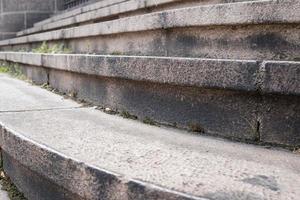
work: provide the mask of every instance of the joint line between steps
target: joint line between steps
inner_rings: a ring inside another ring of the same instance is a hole
[[[74,109],[87,108],[87,106],[77,106],[75,107],[70,107],[54,108],[50,108],[46,109],[48,108],[42,109],[44,108],[40,109],[31,109],[25,110],[27,109],[22,110],[18,110],[4,111],[0,111],[0,114],[11,113],[16,113],[31,112],[36,112],[49,111],[64,110],[70,110]]]

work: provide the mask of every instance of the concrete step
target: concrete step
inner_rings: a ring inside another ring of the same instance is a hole
[[[164,11],[177,8],[181,8],[194,6],[216,4],[222,3],[243,2],[247,0],[214,0],[216,1],[208,0],[204,1],[194,0],[150,0],[116,0],[114,1],[101,1],[85,7],[66,12],[62,14],[58,15],[39,23],[35,24],[34,28],[27,29],[19,32],[16,36],[21,36],[41,32],[73,26],[78,26],[82,24],[94,23],[98,21],[106,21],[123,18],[125,17],[145,14],[153,12]]]
[[[91,24],[30,35],[0,42],[0,49],[7,51],[12,50],[16,51],[23,50],[29,51],[40,46],[42,42],[46,41],[51,45],[55,44],[59,45],[63,44],[75,53],[117,54],[132,55],[165,56],[234,59],[249,59],[262,60],[266,59],[279,60],[289,60],[294,61],[299,60],[299,54],[300,46],[298,38],[299,33],[300,9],[299,1],[289,0],[285,1],[266,0],[262,1],[258,1],[199,6],[164,11]]]
[[[283,145],[291,147],[300,146],[299,123],[300,106],[299,102],[300,88],[299,72],[300,62],[281,61],[229,60],[163,57],[96,55],[64,54],[48,54],[5,52],[0,52],[0,60],[9,62],[7,65],[15,71],[22,72],[29,79],[38,84],[48,84],[62,93],[72,94],[78,99],[103,107],[107,107],[120,112],[127,112],[141,120],[150,119],[155,123],[167,125],[216,136],[255,143],[270,143],[274,145]]]
[[[58,199],[164,199],[172,200],[179,199],[213,199],[217,200],[226,199],[281,199],[294,200],[299,197],[300,173],[300,162],[299,155],[277,149],[269,149],[217,139],[168,128],[151,126],[135,121],[104,113],[93,108],[82,108],[77,104],[64,99],[54,94],[24,82],[0,74],[0,142],[4,168],[13,181],[26,197],[31,200]],[[22,97],[17,100],[15,96]]]
[[[228,3],[248,1],[250,0],[200,0],[202,1],[196,0],[154,0],[156,1],[150,0],[109,0],[103,1],[102,1],[80,8],[75,9],[71,11],[68,10],[63,13],[58,14],[48,19],[46,19],[40,22],[35,23],[35,27],[41,26],[62,20],[68,18],[73,17],[86,13],[93,13],[92,11],[103,9],[101,10],[109,10],[113,11],[117,5],[119,8],[119,12],[113,12],[116,14],[121,14],[130,11],[134,11],[134,9],[142,9],[146,7],[148,8],[148,12],[153,12],[158,11],[163,9],[167,10],[168,9],[184,7],[196,5],[205,5],[223,3]],[[135,4],[139,4],[139,8],[136,8]],[[122,10],[124,6],[129,8]],[[113,15],[113,13],[105,15]],[[99,17],[103,18],[103,15]]]

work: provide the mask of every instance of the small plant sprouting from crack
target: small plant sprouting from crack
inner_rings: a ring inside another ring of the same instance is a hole
[[[115,56],[119,55],[123,55],[123,53],[118,51],[115,51],[110,54],[112,55],[117,55]]]
[[[1,64],[0,69],[0,73],[8,73],[9,71],[9,67],[8,67],[2,63]],[[2,66],[2,64],[3,64],[3,65]]]
[[[22,71],[22,69],[18,64],[10,63],[1,63],[0,69],[0,73],[7,73],[16,78],[20,79],[25,80],[26,78]]]
[[[205,133],[205,130],[204,129],[200,124],[196,123],[189,123],[188,126],[188,130],[192,132],[199,133]]]
[[[120,115],[124,118],[135,120],[139,119],[138,118],[137,116],[131,114],[127,111],[123,111]]]
[[[153,126],[158,124],[152,119],[148,117],[146,117],[143,119],[143,123],[150,125],[154,125]]]
[[[32,52],[37,53],[44,53],[57,54],[62,53],[67,54],[71,53],[71,50],[68,48],[64,46],[66,45],[62,44],[55,44],[51,46],[46,43],[48,42],[43,42],[40,46],[34,49],[32,49]]]

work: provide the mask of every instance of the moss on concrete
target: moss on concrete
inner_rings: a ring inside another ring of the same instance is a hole
[[[123,111],[120,115],[124,118],[136,120],[138,119],[138,117],[129,113],[128,111]]]
[[[9,71],[9,69],[8,68],[4,66],[0,66],[0,73],[8,73]]]
[[[148,117],[145,117],[143,121],[143,123],[150,125],[157,125],[157,123],[152,119]]]
[[[46,43],[48,42],[43,42],[40,46],[34,49],[32,49],[32,52],[37,53],[42,53],[57,54],[62,53],[66,54],[71,53],[71,50],[68,48],[64,46],[66,45],[62,44],[57,44],[51,45],[51,46]]]

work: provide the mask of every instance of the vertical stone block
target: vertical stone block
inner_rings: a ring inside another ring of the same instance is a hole
[[[296,146],[300,146],[300,97],[298,96],[269,95],[263,97],[262,105],[260,109],[261,113],[260,120],[261,118],[261,127],[260,131],[261,135],[261,139],[263,142],[279,144],[292,146],[292,145]]]

